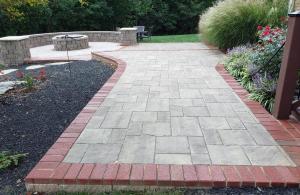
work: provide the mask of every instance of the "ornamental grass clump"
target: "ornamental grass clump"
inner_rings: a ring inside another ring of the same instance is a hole
[[[209,9],[200,17],[201,19],[199,24],[200,32],[204,40],[209,43],[218,46],[219,48],[226,49],[249,43],[255,43],[257,40],[256,34],[258,25],[280,26],[284,17],[287,16],[288,4],[288,0],[225,0],[219,2]]]

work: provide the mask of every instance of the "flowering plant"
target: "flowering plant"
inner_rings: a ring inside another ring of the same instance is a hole
[[[274,28],[272,28],[269,26],[264,27],[260,26],[258,26],[258,35],[259,39],[258,43],[262,45],[261,46],[272,44],[280,47],[285,42],[287,30],[278,27]]]
[[[286,28],[272,28],[269,26],[257,26],[257,43],[252,45],[236,47],[228,52],[227,57],[225,61],[225,67],[242,85],[246,89],[251,93],[250,98],[259,102],[270,111],[273,109],[274,101],[276,92],[277,82],[279,75],[283,52],[283,46],[286,40],[286,36],[287,32]]]
[[[269,26],[263,27],[258,25],[258,42],[253,49],[253,52],[250,57],[252,64],[251,66],[253,70],[251,71],[253,74],[266,72],[272,77],[277,78],[279,74],[281,62],[283,51],[282,47],[285,42],[286,38],[287,30],[282,28],[272,28]]]
[[[39,74],[36,78],[37,80],[44,81],[46,80],[46,72],[45,68],[41,68],[43,69],[40,69]]]
[[[35,81],[45,81],[46,79],[46,72],[45,68],[41,68],[37,76],[36,77],[34,71],[31,72],[31,74],[26,74],[23,72],[19,70],[16,73],[16,77],[19,79],[21,79],[25,81],[25,84],[26,88],[31,89],[35,86],[34,85]]]

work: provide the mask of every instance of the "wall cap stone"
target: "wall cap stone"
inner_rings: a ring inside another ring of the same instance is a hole
[[[125,27],[127,28],[122,28],[119,30],[124,31],[129,31],[134,30],[132,31],[137,30],[137,28]]]
[[[29,38],[29,36],[6,36],[8,37],[4,37],[0,38],[0,41],[17,41],[24,40]]]

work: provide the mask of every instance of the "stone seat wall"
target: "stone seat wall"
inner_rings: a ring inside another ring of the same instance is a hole
[[[70,35],[75,34],[79,34],[88,36],[88,42],[117,42],[124,46],[133,45],[137,43],[136,34],[138,29],[134,28],[121,28],[120,31],[87,31],[65,32],[57,32],[51,33],[37,34],[22,36],[12,36],[0,38],[0,63],[8,67],[11,66],[19,65],[23,64],[25,60],[31,58],[30,52],[30,48],[43,46],[48,45],[54,44],[52,38],[59,35],[64,35],[68,34]]]
[[[37,34],[29,35],[29,44],[31,48],[33,47],[37,47],[41,46],[48,45],[52,44],[52,38],[55,36],[69,34],[79,34],[88,36],[89,40],[89,42],[120,42],[121,34],[121,32],[115,31],[77,31],[75,32],[59,32],[51,33]]]

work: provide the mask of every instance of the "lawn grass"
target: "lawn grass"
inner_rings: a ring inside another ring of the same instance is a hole
[[[142,191],[138,192],[128,191],[118,191],[98,193],[97,195],[183,195],[184,193],[184,191],[180,190],[173,190],[159,191],[155,191],[149,190],[151,191]],[[89,193],[82,192],[76,193],[66,193],[62,192],[60,193],[56,193],[56,195],[89,195]]]
[[[140,42],[147,43],[164,43],[187,42],[200,42],[201,40],[201,38],[199,34],[187,34],[185,35],[174,35],[156,36],[152,36],[151,39],[145,39],[142,41]]]

